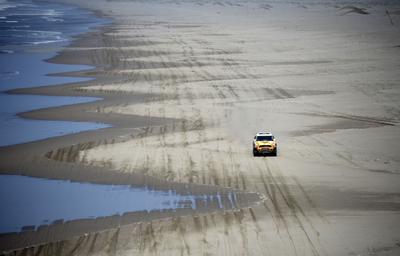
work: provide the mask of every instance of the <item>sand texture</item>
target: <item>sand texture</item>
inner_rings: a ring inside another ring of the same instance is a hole
[[[57,63],[86,64],[97,66],[92,70],[72,73],[67,75],[97,78],[83,83],[19,90],[14,93],[93,96],[104,97],[103,101],[24,113],[24,117],[57,120],[96,121],[112,124],[111,128],[60,137],[0,149],[0,172],[6,173],[104,183],[148,185],[163,189],[175,189],[199,194],[233,190],[243,192],[243,203],[233,210],[203,209],[196,211],[131,215],[126,222],[112,218],[93,223],[82,220],[64,227],[52,227],[60,237],[52,242],[44,234],[41,240],[25,234],[26,243],[21,243],[16,233],[0,238],[2,246],[12,238],[16,245],[6,249],[10,256],[14,248],[16,255],[339,255],[400,255],[400,84],[400,43],[399,39],[400,17],[389,7],[389,17],[383,7],[360,9],[276,4],[271,6],[259,1],[88,1],[68,0],[112,19],[112,23],[80,37],[50,61]],[[277,157],[253,157],[251,149],[252,137],[260,130],[272,131],[277,137],[279,150]]]

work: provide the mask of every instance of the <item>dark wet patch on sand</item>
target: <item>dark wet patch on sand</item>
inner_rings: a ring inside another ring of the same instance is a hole
[[[303,96],[309,96],[320,95],[331,94],[335,93],[333,91],[315,90],[311,90],[291,89],[287,89],[276,87],[266,87],[258,90],[258,95],[263,96],[262,98],[256,99],[243,100],[235,101],[235,103],[250,103],[258,101],[270,100],[274,100],[291,99]]]
[[[168,28],[202,28],[203,26],[204,25],[199,25],[195,24],[191,25],[192,24],[167,24],[169,25],[164,25]]]
[[[343,190],[344,189],[330,187],[324,186],[326,187],[315,187],[307,189],[307,193],[311,196],[318,207],[327,211],[348,211],[354,212],[361,211],[400,211],[400,193],[389,193],[361,191]]]
[[[224,37],[229,36],[232,34],[224,33],[204,33],[200,35],[209,36],[213,36],[220,37],[218,36]]]
[[[377,173],[389,174],[396,175],[400,175],[400,170],[394,171],[389,170],[377,169],[366,169],[370,172]]]
[[[391,126],[395,125],[391,120],[387,119],[381,119],[370,117],[352,115],[336,114],[328,114],[306,113],[294,113],[296,114],[312,116],[319,117],[323,117],[331,119],[329,123],[321,125],[317,125],[313,126],[308,129],[304,130],[295,131],[290,134],[293,136],[307,136],[317,134],[334,132],[338,130],[351,129],[363,129],[384,126]]]
[[[282,61],[268,62],[264,62],[260,65],[271,66],[290,65],[309,65],[324,64],[331,63],[334,61],[324,60],[304,60],[300,61]]]
[[[362,14],[365,15],[370,14],[367,10],[366,8],[353,6],[351,5],[346,5],[348,6],[344,6],[340,8],[339,7],[339,11],[341,11],[341,15],[344,15],[352,13]]]

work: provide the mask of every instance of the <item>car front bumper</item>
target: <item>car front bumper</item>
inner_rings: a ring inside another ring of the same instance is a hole
[[[269,148],[255,148],[255,150],[259,153],[271,153],[275,151],[276,149],[276,147],[273,147]]]

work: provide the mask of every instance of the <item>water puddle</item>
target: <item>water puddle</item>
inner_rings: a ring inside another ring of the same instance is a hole
[[[82,82],[90,80],[89,78],[72,77],[64,76],[50,76],[47,74],[54,74],[68,72],[87,70],[93,69],[93,66],[83,65],[75,65],[55,64],[42,61],[52,57],[56,54],[48,49],[44,49],[50,52],[30,52],[34,50],[29,49],[30,51],[26,50],[27,46],[23,48],[25,50],[20,50],[22,47],[18,46],[13,48],[15,52],[8,54],[0,54],[0,91],[4,92],[9,90],[21,88],[29,88],[41,86],[60,84],[64,84],[76,82]],[[18,52],[15,48],[18,48]],[[45,51],[41,49],[40,51]]]
[[[100,99],[99,98],[87,97],[74,97],[21,95],[8,95],[0,93],[0,147],[39,140],[62,135],[96,129],[110,127],[110,125],[100,123],[82,122],[57,121],[37,120],[31,120],[18,117],[17,113],[25,112],[30,110],[81,103],[92,102]]]
[[[235,193],[206,195],[185,195],[179,194],[174,191],[162,191],[152,190],[145,187],[138,188],[125,185],[104,185],[37,178],[15,175],[0,175],[0,201],[2,208],[0,215],[0,233],[17,232],[27,229],[35,229],[39,226],[63,221],[119,215],[129,212],[189,208],[194,209],[208,205],[216,205],[217,208],[235,208],[237,199]]]

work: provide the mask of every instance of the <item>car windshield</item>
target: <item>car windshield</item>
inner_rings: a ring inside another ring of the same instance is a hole
[[[273,141],[273,136],[257,136],[257,139],[255,140],[260,141]]]

